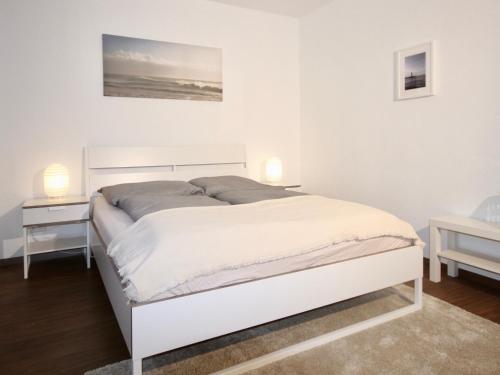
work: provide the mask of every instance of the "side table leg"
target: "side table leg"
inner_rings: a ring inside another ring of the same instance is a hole
[[[448,259],[447,262],[447,272],[448,276],[453,277],[458,277],[459,270],[458,269],[458,263],[454,261]],[[457,234],[455,232],[449,231],[447,233],[447,248],[449,249],[456,250],[456,238]]]
[[[441,233],[439,229],[435,226],[431,225],[429,231],[430,229],[430,281],[435,282],[441,282],[441,265],[440,260],[438,255],[441,250]]]

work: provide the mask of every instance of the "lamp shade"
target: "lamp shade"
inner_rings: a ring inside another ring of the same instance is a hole
[[[280,159],[276,157],[274,157],[267,160],[265,165],[265,169],[266,179],[269,182],[280,182],[282,179],[282,163]]]
[[[44,174],[44,190],[46,194],[49,198],[61,197],[67,194],[69,183],[68,169],[64,165],[60,164],[51,164],[45,169]]]

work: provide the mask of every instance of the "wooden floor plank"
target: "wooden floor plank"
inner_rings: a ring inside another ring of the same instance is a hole
[[[128,352],[107,297],[95,263],[90,271],[85,268],[82,257],[78,256],[51,260],[34,262],[30,270],[30,277],[27,281],[23,279],[22,263],[16,261],[0,262],[0,374],[81,374],[85,371],[129,358]],[[447,277],[443,268],[443,281],[437,284],[428,281],[428,265],[426,261],[424,284],[424,292],[434,296],[491,320],[500,323],[500,282],[489,279],[464,271],[460,271],[460,277],[456,279]]]

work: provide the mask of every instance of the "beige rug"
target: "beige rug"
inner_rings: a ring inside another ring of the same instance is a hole
[[[500,374],[500,326],[425,294],[423,310],[398,319],[258,369],[248,374],[315,374],[496,374]],[[357,298],[286,319],[146,359],[143,363],[146,375],[174,374],[205,374],[225,368],[287,346],[407,305],[413,290],[404,285]],[[85,373],[88,375],[114,375],[131,374],[130,361],[124,361]]]

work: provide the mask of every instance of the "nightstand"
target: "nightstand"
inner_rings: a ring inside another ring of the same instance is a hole
[[[90,229],[89,210],[89,198],[82,196],[77,197],[71,197],[44,199],[35,199],[26,201],[23,206],[23,226],[24,248],[24,278],[27,280],[30,263],[30,255],[82,248],[85,249],[86,267],[90,268],[90,238],[89,233]],[[74,224],[81,224],[85,223],[85,235],[80,237],[66,238],[61,238],[57,237],[42,241],[30,241],[30,232],[33,228]]]
[[[299,184],[294,184],[280,183],[282,182],[276,183],[266,182],[262,182],[262,183],[267,185],[281,187],[285,189],[297,189],[301,188],[301,185]]]
[[[298,192],[301,192],[301,185],[299,184],[280,183],[266,183],[269,185],[274,186],[278,186],[283,188],[286,190],[290,190]]]

